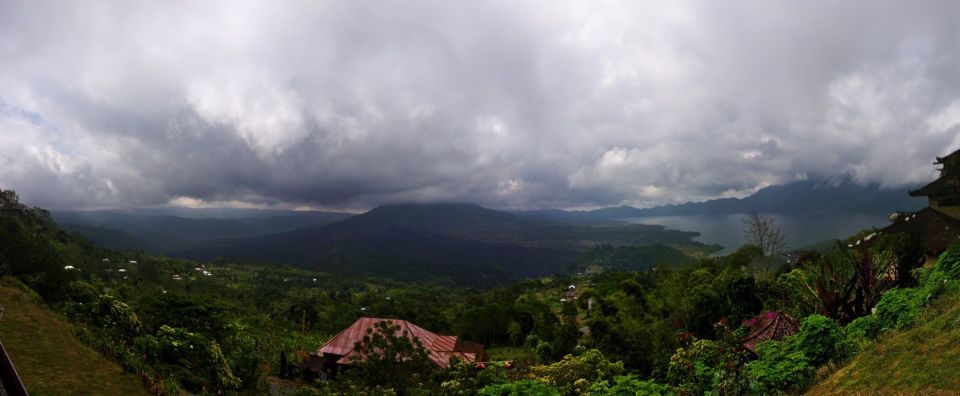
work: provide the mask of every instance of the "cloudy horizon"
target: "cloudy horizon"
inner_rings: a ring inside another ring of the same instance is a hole
[[[161,205],[357,209],[398,202],[472,202],[501,209],[586,208],[627,204],[638,207],[746,195],[766,186],[808,179],[846,179],[893,188],[922,183],[934,177],[933,157],[960,148],[960,26],[960,2],[839,2],[675,1],[653,2],[382,1],[60,2],[0,0],[0,188],[15,189],[28,204],[58,209],[141,207]]]

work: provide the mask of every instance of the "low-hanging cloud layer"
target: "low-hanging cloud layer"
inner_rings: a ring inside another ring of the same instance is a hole
[[[960,2],[811,1],[591,2],[533,1],[347,1],[57,2],[4,0],[0,2],[0,187],[16,189],[27,203],[55,208],[131,207],[173,204],[273,206],[358,209],[393,202],[469,201],[504,208],[585,207],[625,204],[640,206],[746,194],[764,186],[806,178],[846,179],[895,187],[922,182],[933,176],[932,158],[960,147]]]

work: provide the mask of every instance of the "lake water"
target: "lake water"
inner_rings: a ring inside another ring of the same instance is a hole
[[[801,215],[780,214],[772,215],[785,235],[787,248],[803,248],[827,240],[847,237],[861,230],[872,227],[882,228],[890,224],[887,215],[857,214],[833,214]],[[634,223],[663,225],[671,229],[700,232],[700,236],[693,239],[704,243],[722,245],[724,249],[716,254],[726,254],[734,251],[744,244],[743,225],[741,221],[747,215],[743,214],[727,214],[721,215],[656,216],[626,219]]]

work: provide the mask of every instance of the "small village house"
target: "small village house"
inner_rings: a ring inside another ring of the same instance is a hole
[[[336,335],[319,348],[299,365],[303,370],[308,370],[318,374],[324,371],[331,371],[339,367],[351,365],[355,359],[363,359],[353,347],[362,341],[368,330],[373,330],[376,323],[385,321],[400,327],[398,335],[404,335],[412,339],[418,339],[426,350],[430,359],[439,367],[445,368],[449,366],[451,358],[456,358],[462,361],[473,363],[482,361],[483,355],[483,345],[477,343],[464,340],[457,336],[443,335],[434,333],[405,320],[367,317],[361,317],[350,326]]]

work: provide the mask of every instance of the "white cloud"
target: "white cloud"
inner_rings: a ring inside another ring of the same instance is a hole
[[[929,179],[931,158],[958,146],[960,83],[954,68],[960,59],[959,5],[948,3],[845,2],[781,3],[681,1],[657,2],[371,2],[267,2],[59,3],[55,12],[39,1],[7,1],[0,8],[0,184],[18,189],[29,202],[52,207],[130,206],[187,202],[356,208],[408,200],[471,201],[498,207],[583,207],[620,204],[647,205],[748,193],[770,183],[850,174],[858,181],[896,187]]]

